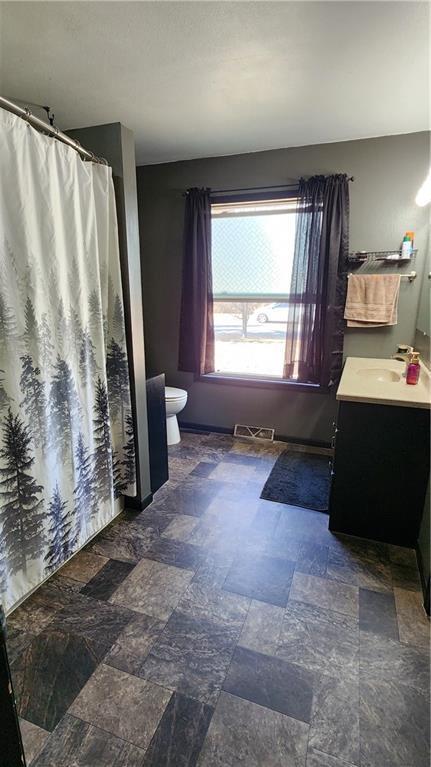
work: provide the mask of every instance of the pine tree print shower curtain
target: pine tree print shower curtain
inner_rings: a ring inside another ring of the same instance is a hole
[[[83,161],[73,149],[36,131],[20,118],[0,109],[0,602],[8,610],[47,577],[118,513],[120,494],[135,494],[135,460],[114,192],[110,167]]]

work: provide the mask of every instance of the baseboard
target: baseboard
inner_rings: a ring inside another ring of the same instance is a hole
[[[197,424],[188,422],[179,422],[180,429],[186,432],[191,433],[211,433],[211,432],[223,434],[233,434],[233,430],[225,427],[221,427],[201,424]]]
[[[151,493],[144,498],[124,496],[124,511],[130,511],[137,512],[145,510],[153,501],[153,494]]]
[[[180,422],[179,425],[182,430],[186,432],[197,433],[208,433],[212,432],[233,435],[233,429],[218,426],[199,424],[187,422]],[[278,441],[318,448],[331,448],[330,441],[313,440],[276,434],[275,439]]]
[[[431,587],[430,576],[425,576],[425,569],[423,560],[422,553],[419,546],[417,544],[416,549],[416,554],[419,572],[420,574],[422,588],[424,600],[424,608],[427,614],[430,615],[430,593]]]

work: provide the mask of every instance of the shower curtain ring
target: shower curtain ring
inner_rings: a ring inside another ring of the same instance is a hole
[[[28,122],[31,117],[32,117],[32,113],[28,107],[24,107],[24,111],[25,113],[26,114],[22,115],[22,119],[27,122]]]

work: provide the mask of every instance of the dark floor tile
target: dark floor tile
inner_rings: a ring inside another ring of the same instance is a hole
[[[193,571],[171,566],[154,560],[143,559],[117,589],[109,600],[112,604],[128,606],[134,611],[157,618],[162,621],[167,621],[193,577]]]
[[[199,761],[199,767],[255,767],[304,767],[305,757],[307,746],[308,727],[305,723],[222,691],[212,719]]]
[[[148,547],[153,541],[159,537],[159,531],[158,527],[145,526],[136,521],[124,516],[106,528],[89,543],[87,547],[89,551],[104,557],[126,562],[136,563],[143,558]]]
[[[49,627],[35,638],[27,648],[11,666],[12,678],[20,716],[50,732],[56,726],[101,660],[105,652],[104,647],[81,636]]]
[[[164,713],[145,755],[143,767],[195,767],[213,714],[213,708],[178,693],[174,693]]]
[[[322,576],[326,575],[329,548],[325,545],[321,545],[316,543],[305,542],[300,544],[296,566],[296,570],[299,572],[318,576]]]
[[[215,432],[211,432],[201,440],[201,444],[206,447],[213,447],[220,450],[229,451],[233,447],[235,443],[235,439],[232,434],[219,433]]]
[[[200,478],[196,477],[192,479],[184,481],[169,493],[161,502],[161,503],[166,510],[171,510],[176,513],[194,516],[201,516],[205,511],[217,493],[221,488],[221,483],[210,479]]]
[[[252,553],[239,555],[230,569],[223,588],[226,590],[279,606],[286,606],[295,566],[291,561],[264,556],[257,556]]]
[[[52,575],[49,579],[48,583],[51,588],[55,588],[59,590],[70,594],[79,593],[83,587],[83,582],[74,579],[62,574],[61,570]]]
[[[58,612],[68,604],[76,599],[73,594],[51,587],[48,582],[43,584],[16,609],[7,617],[7,625],[9,629],[20,629],[32,634],[36,634],[43,630],[53,619]]]
[[[153,540],[154,539],[162,534],[174,518],[177,516],[175,512],[165,510],[161,504],[154,502],[142,512],[136,513],[129,512],[125,513],[125,519],[131,521],[140,528],[149,530]]]
[[[19,723],[26,761],[27,765],[31,765],[34,761],[41,751],[46,741],[50,734],[49,732],[24,719],[20,718]]]
[[[232,502],[225,502],[230,505],[220,505],[220,499],[211,504],[195,526],[189,538],[190,543],[201,548],[204,557],[207,558],[209,554],[215,554],[234,555],[241,543],[245,539],[248,521],[243,519],[243,514],[232,508]]]
[[[152,617],[143,614],[135,616],[118,637],[113,646],[104,660],[105,663],[125,672],[132,674],[139,675],[142,666],[154,643],[159,636],[166,623]]]
[[[239,644],[243,647],[268,655],[276,656],[284,614],[284,609],[277,606],[252,599],[240,637]]]
[[[225,591],[220,588],[208,586],[203,582],[197,579],[191,583],[178,604],[177,609],[182,613],[198,619],[202,618],[211,622],[228,625],[241,631],[249,610],[250,600],[246,597]]]
[[[390,564],[368,560],[359,556],[348,561],[339,557],[339,552],[334,552],[330,549],[328,560],[327,571],[328,578],[341,582],[376,591],[377,590],[390,592],[392,587],[392,579]]]
[[[285,611],[277,646],[276,656],[312,671],[318,671],[332,675],[342,674],[349,677],[356,676],[359,670],[359,628],[357,618],[324,608],[290,599]]]
[[[68,714],[62,720],[50,736],[39,756],[30,767],[142,767],[145,751],[102,730]]]
[[[372,590],[392,591],[392,577],[388,551],[386,544],[348,536],[334,536],[329,552],[327,574],[329,578]]]
[[[154,541],[145,553],[145,558],[188,570],[197,570],[202,560],[202,553],[199,547],[189,543],[164,537]]]
[[[361,767],[429,767],[430,760],[429,739],[429,699],[427,694],[402,685],[396,682],[386,683],[376,678],[369,677],[361,679],[360,692]]]
[[[278,550],[273,553],[270,545],[273,540],[274,532],[281,512],[280,508],[280,504],[272,503],[265,501],[259,501],[258,508],[252,520],[247,532],[244,542],[246,549],[259,554],[290,559],[290,557],[285,555],[285,550],[281,554]]]
[[[264,460],[263,458],[245,453],[237,453],[229,451],[226,454],[223,459],[224,462],[240,465],[249,466],[253,468],[260,468]]]
[[[215,447],[201,443],[195,450],[196,454],[198,460],[216,464],[222,461],[226,454],[226,450],[219,447]]]
[[[426,692],[429,690],[430,679],[429,656],[427,649],[409,646],[389,638],[361,632],[360,645],[360,670],[362,675],[380,679],[383,682],[394,682]]]
[[[295,600],[344,614],[353,618],[357,618],[358,614],[359,594],[359,589],[355,586],[339,581],[331,580],[317,576],[304,574],[299,572],[295,572],[292,583],[290,598]]]
[[[419,571],[417,566],[408,566],[399,564],[391,563],[391,570],[393,587],[411,591],[421,592],[422,589]]]
[[[60,575],[76,580],[82,583],[87,583],[101,568],[107,561],[106,557],[95,554],[85,548],[76,553],[59,571]],[[113,523],[106,528],[106,530],[113,528]]]
[[[323,545],[330,545],[333,537],[328,528],[328,516],[319,512],[292,506],[283,505],[284,508],[282,512],[274,535],[275,539],[280,541],[287,540],[292,536],[304,541],[309,542],[319,543]]]
[[[311,672],[278,659],[241,647],[237,647],[234,654],[229,670],[222,688],[227,692],[284,714],[304,722],[309,723],[311,716],[314,676]]]
[[[240,503],[255,502],[259,503],[259,498],[261,490],[262,484],[256,481],[237,481],[231,479],[230,481],[226,480],[217,481],[219,488],[217,492],[217,496],[233,502]]]
[[[189,542],[194,529],[199,524],[200,518],[187,515],[175,514],[169,524],[165,529],[163,533],[163,537],[179,541]]]
[[[367,632],[384,636],[397,640],[399,639],[395,602],[393,593],[379,592],[375,592],[367,589],[359,588],[359,625],[361,630]]]
[[[81,593],[86,596],[99,600],[108,600],[115,590],[129,574],[134,567],[134,564],[115,560],[109,560],[94,577],[82,588]]]
[[[171,696],[169,691],[140,678],[101,663],[71,706],[69,713],[144,750],[148,747]]]
[[[232,501],[221,495],[215,497],[204,514],[201,521],[213,519],[212,520],[223,523],[227,538],[230,533],[238,529],[246,530],[245,528],[249,529],[255,516],[258,505],[258,499],[253,500],[247,499],[243,501]]]
[[[202,587],[213,588],[222,588],[229,570],[233,562],[234,554],[230,553],[212,551],[206,553],[206,556],[197,570],[192,582],[197,583]]]
[[[16,628],[7,626],[6,644],[9,662],[11,663],[30,645],[36,635],[18,628]]]
[[[144,678],[169,689],[181,692],[188,696],[209,704],[215,704],[220,691],[237,641],[241,630],[225,623],[216,623],[202,619],[198,619],[175,611],[168,622],[164,630],[154,645],[143,666],[141,674]]]
[[[394,592],[400,641],[409,645],[418,647],[422,647],[428,650],[430,646],[430,618],[425,612],[423,595],[422,591],[414,591],[406,589],[394,588]]]
[[[309,746],[307,756],[306,767],[357,767],[351,763],[337,757],[329,755],[319,750]]]
[[[411,567],[417,570],[417,560],[416,553],[415,549],[411,548],[402,547],[394,545],[388,545],[388,550],[390,561],[395,564],[403,566]]]
[[[266,546],[265,553],[269,556],[285,559],[295,563],[297,562],[301,550],[304,545],[317,545],[303,540],[299,534],[299,536],[294,532],[292,532],[287,535],[280,537],[273,534]]]
[[[75,596],[74,601],[57,613],[49,627],[84,637],[97,643],[105,648],[105,652],[110,649],[120,633],[134,616],[132,611],[122,607],[109,604],[79,594]]]
[[[199,455],[195,455],[189,458],[181,454],[169,458],[169,474],[171,479],[180,482],[190,479],[190,473],[201,460],[203,456]]]
[[[210,476],[214,469],[215,469],[218,464],[202,461],[190,472],[190,477],[202,477],[206,478],[206,477]]]
[[[340,533],[336,533],[332,537],[330,546],[332,551],[336,552],[347,562],[356,561],[359,559],[363,561],[367,560],[386,564],[390,561],[389,548],[388,544],[381,542]]]
[[[311,723],[309,735],[309,746],[341,759],[348,763],[359,764],[360,738],[359,715],[359,675],[351,676],[344,674],[341,669],[337,669],[333,675],[321,674],[315,674],[315,683]]]
[[[259,533],[265,534],[270,533],[273,535],[278,524],[282,510],[281,504],[269,502],[265,500],[260,499],[258,503],[258,508],[252,522],[252,529]]]
[[[232,464],[222,459],[211,474],[211,479],[223,482],[241,484],[245,484],[248,491],[254,490],[256,500],[258,499],[262,484],[254,466],[243,463]]]

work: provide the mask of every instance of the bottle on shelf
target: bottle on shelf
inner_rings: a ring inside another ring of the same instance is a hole
[[[404,259],[408,259],[412,257],[414,238],[414,232],[410,231],[407,231],[403,239],[402,244],[400,258]]]
[[[402,244],[401,252],[401,256],[399,256],[403,259],[406,259],[411,257],[411,241],[408,237],[404,237]]]

